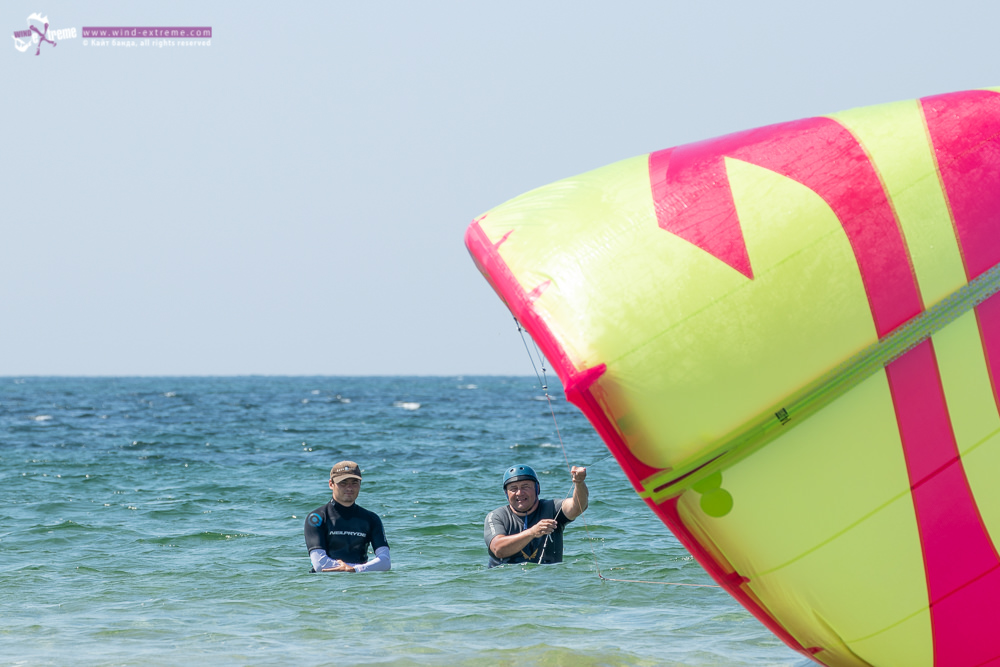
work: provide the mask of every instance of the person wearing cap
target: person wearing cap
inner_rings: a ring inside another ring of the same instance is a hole
[[[314,572],[345,572],[388,571],[390,567],[390,553],[382,522],[378,515],[357,505],[356,500],[360,490],[362,475],[358,464],[352,461],[341,461],[331,469],[329,484],[332,494],[332,501],[308,514],[305,523],[305,540]],[[374,552],[374,557],[368,560],[369,545]]]
[[[585,482],[586,468],[573,465],[571,472],[573,491],[571,498],[539,499],[540,485],[533,469],[525,465],[515,465],[505,471],[502,483],[509,504],[488,513],[484,524],[484,534],[489,556],[489,568],[503,564],[529,562],[546,564],[562,562],[563,553],[563,528],[585,511],[588,505],[589,491]]]

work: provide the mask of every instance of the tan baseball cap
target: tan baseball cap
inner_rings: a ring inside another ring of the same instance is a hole
[[[344,479],[349,478],[362,479],[361,471],[357,463],[350,461],[343,461],[334,465],[330,472],[332,482],[336,483]]]

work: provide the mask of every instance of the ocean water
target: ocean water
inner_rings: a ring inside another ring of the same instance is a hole
[[[812,664],[782,644],[721,589],[658,583],[714,583],[634,492],[592,428],[551,380],[551,407],[535,377],[411,377],[0,378],[0,665],[796,665]],[[483,531],[484,515],[505,501],[499,483],[504,468],[518,461],[539,471],[543,497],[561,497],[571,490],[567,462],[589,467],[590,509],[567,529],[564,564],[487,567]],[[391,548],[392,572],[312,575],[302,533],[306,514],[329,500],[328,469],[341,458],[360,462],[365,476],[358,503],[382,516]]]

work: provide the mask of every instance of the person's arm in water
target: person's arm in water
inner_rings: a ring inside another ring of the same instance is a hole
[[[491,540],[489,547],[495,556],[502,559],[516,554],[528,545],[533,539],[547,535],[555,531],[558,525],[554,519],[543,519],[530,527],[513,535],[498,535]]]
[[[561,509],[566,518],[570,520],[574,519],[584,512],[588,508],[589,495],[589,491],[585,481],[587,472],[585,467],[573,466],[571,470],[571,475],[574,486],[572,497],[566,499],[562,502]]]
[[[315,572],[353,572],[376,571],[389,571],[391,567],[389,547],[378,547],[375,552],[375,557],[364,563],[353,564],[330,558],[324,549],[315,549],[309,553]]]

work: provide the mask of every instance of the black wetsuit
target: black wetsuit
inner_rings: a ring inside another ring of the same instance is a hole
[[[563,552],[563,527],[571,521],[562,511],[557,512],[562,505],[563,499],[555,500],[540,500],[534,511],[525,517],[516,516],[509,504],[489,512],[484,523],[484,536],[489,556],[489,568],[507,563],[540,562],[545,564],[562,562]],[[558,528],[550,535],[535,538],[518,553],[506,558],[500,559],[489,549],[492,539],[499,535],[515,535],[536,524],[543,519],[556,519]]]
[[[373,551],[381,547],[388,547],[382,522],[378,515],[355,504],[345,507],[332,500],[308,515],[305,522],[305,541],[309,552],[318,549],[324,549],[329,557],[351,563],[367,563],[369,544]]]

